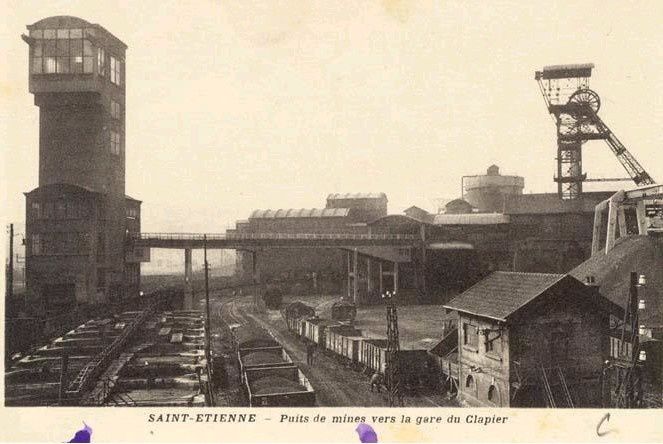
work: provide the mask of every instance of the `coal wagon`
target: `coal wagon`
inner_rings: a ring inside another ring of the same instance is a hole
[[[246,369],[244,383],[250,407],[282,406],[287,407],[302,407],[315,405],[315,391],[306,377],[296,365],[291,365],[280,367],[271,367]]]
[[[289,366],[293,365],[292,359],[284,349],[280,346],[274,347],[265,347],[261,348],[241,349],[237,351],[240,369],[240,373],[243,379],[247,370],[256,368],[279,367]]]

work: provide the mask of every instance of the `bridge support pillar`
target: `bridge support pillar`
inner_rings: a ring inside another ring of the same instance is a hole
[[[373,290],[372,268],[372,262],[370,257],[367,257],[367,296],[369,299]]]
[[[381,260],[379,263],[379,290],[380,296],[384,293],[383,268],[383,264]]]
[[[261,306],[262,298],[262,289],[260,277],[260,271],[258,261],[258,251],[252,251],[251,254],[252,278],[252,282],[254,286],[254,302],[258,308]]]
[[[602,249],[601,237],[604,227],[605,213],[608,205],[607,200],[596,205],[595,209],[594,218],[593,234],[592,245],[592,255],[597,253]]]
[[[624,191],[619,191],[612,196],[608,201],[608,219],[605,251],[606,255],[614,246],[616,238],[616,232],[619,227],[618,217],[620,206],[624,198]]]
[[[643,200],[638,200],[636,208],[636,212],[638,228],[638,235],[646,235],[647,233],[645,203]]]
[[[185,283],[184,287],[184,291],[183,310],[191,310],[193,307],[193,284],[192,280],[193,276],[192,265],[192,249],[185,249],[184,252],[185,265],[184,270],[184,279]]]
[[[350,250],[346,251],[347,273],[346,287],[345,291],[345,295],[348,300],[351,298],[352,278],[351,252],[349,251]]]
[[[398,293],[399,281],[399,264],[398,262],[394,262],[393,281],[393,288],[394,293]]]
[[[353,253],[353,287],[352,291],[353,291],[352,299],[354,304],[357,304],[358,300],[358,286],[359,282],[358,275],[358,262],[359,256],[358,251],[356,248]]]

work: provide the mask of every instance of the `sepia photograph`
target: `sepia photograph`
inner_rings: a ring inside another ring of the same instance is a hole
[[[305,407],[311,418],[320,407],[338,407],[333,423],[354,408],[468,409],[467,424],[507,423],[504,409],[663,409],[663,200],[661,138],[663,65],[660,53],[662,7],[656,2],[562,2],[378,0],[338,2],[320,0],[80,1],[4,1],[1,46],[4,59],[0,85],[5,278],[3,411],[24,407],[158,407],[145,422],[177,422],[196,407],[216,415],[231,407],[245,421],[261,407]],[[283,409],[273,422],[307,422]],[[356,432],[363,439],[363,417]],[[90,440],[88,424],[80,432]]]

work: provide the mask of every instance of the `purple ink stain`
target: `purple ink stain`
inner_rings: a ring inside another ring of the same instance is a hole
[[[377,435],[373,428],[369,424],[361,423],[356,426],[356,431],[359,437],[361,443],[377,443],[378,441]]]
[[[90,443],[91,441],[92,429],[88,425],[83,422],[84,428],[81,430],[77,431],[72,439],[67,442],[71,443]]]

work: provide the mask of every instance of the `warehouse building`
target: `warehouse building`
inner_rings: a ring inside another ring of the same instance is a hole
[[[246,221],[237,221],[235,233],[345,233],[350,232],[367,233],[366,223],[387,214],[387,196],[383,193],[336,193],[327,195],[325,208],[303,209],[254,210]],[[343,251],[336,249],[302,248],[260,249],[255,256],[261,278],[264,282],[277,281],[298,281],[310,291],[318,291],[328,293],[339,293],[344,284],[345,258]],[[237,255],[237,268],[241,276],[248,280],[252,272],[252,253],[239,251]]]

